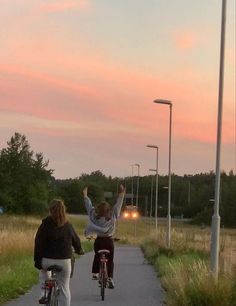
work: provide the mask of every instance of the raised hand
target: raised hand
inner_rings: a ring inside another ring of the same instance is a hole
[[[119,187],[119,194],[125,193],[125,189],[123,185],[121,184]]]
[[[87,197],[88,191],[88,187],[85,187],[83,190],[83,196],[86,197]]]

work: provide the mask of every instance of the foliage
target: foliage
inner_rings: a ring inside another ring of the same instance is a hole
[[[29,214],[40,213],[45,210],[49,195],[49,186],[51,178],[52,170],[47,170],[48,164],[50,162],[43,160],[43,153],[38,153],[34,154],[25,136],[18,133],[15,133],[7,143],[8,147],[4,148],[0,151],[0,183],[1,187],[0,198],[0,204],[4,209],[5,211],[13,213],[25,213]]]
[[[95,170],[89,174],[84,173],[75,178],[67,179],[55,179],[52,175],[52,170],[48,169],[49,161],[45,161],[42,153],[34,153],[30,148],[30,146],[25,136],[16,132],[7,144],[7,148],[3,148],[0,152],[0,206],[3,206],[6,211],[13,213],[29,213],[34,214],[43,213],[47,206],[48,201],[55,197],[60,197],[64,199],[68,212],[73,213],[85,213],[83,202],[82,193],[84,186],[89,186],[89,194],[94,204],[104,198],[104,192],[108,191],[114,194],[112,198],[106,199],[114,205],[119,183],[124,183],[127,193],[131,193],[133,181],[134,199],[135,205],[138,176],[121,178],[108,176],[104,175],[101,170]],[[212,172],[180,176],[172,174],[171,207],[171,216],[174,218],[189,218],[198,224],[210,224],[213,213],[214,184],[215,174]],[[221,178],[221,190],[220,207],[221,225],[231,227],[236,227],[236,176],[231,170],[228,175],[222,171]],[[138,204],[141,215],[155,215],[155,184],[153,187],[153,194],[152,213],[150,204],[151,196],[151,182],[155,183],[155,175],[147,175],[139,178],[139,199]],[[168,188],[168,176],[159,176],[158,191],[158,209],[157,213],[158,217],[166,217],[167,213]],[[125,199],[125,203],[129,203],[130,199]]]

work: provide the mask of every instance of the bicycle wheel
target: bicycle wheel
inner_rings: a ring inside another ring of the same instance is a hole
[[[48,305],[53,306],[58,306],[58,289],[55,287],[53,287],[51,293],[50,300],[50,304]]]
[[[101,297],[103,301],[105,297],[105,288],[106,284],[105,273],[105,265],[103,262],[101,265],[101,274],[100,272],[101,278],[100,280],[101,284]]]

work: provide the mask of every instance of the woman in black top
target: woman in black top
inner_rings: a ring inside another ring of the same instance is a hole
[[[69,284],[70,279],[71,269],[72,245],[76,253],[81,254],[83,253],[80,240],[71,224],[67,221],[65,209],[65,206],[62,200],[58,199],[54,199],[50,204],[49,210],[51,214],[43,220],[36,234],[35,241],[34,255],[35,267],[40,270],[39,277],[43,289],[45,280],[49,277],[49,272],[46,271],[48,267],[55,264],[62,267],[62,272],[57,273],[58,281],[60,287],[59,306],[70,306],[70,300],[71,300]],[[45,303],[43,294],[44,292],[42,289],[42,295],[39,301],[40,305]]]

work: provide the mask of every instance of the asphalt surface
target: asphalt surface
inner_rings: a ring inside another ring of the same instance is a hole
[[[110,305],[117,306],[159,306],[164,305],[164,292],[152,266],[146,262],[141,251],[138,247],[124,246],[115,245],[115,266],[114,275],[115,289],[106,289],[105,296],[105,300],[101,302],[100,291],[97,281],[91,280],[91,266],[93,258],[93,252],[88,253],[80,257],[76,262],[74,275],[71,284],[71,291],[72,299],[71,306],[87,306],[102,305],[106,306]],[[6,306],[29,306],[38,305],[37,301],[39,290],[38,284],[27,293],[19,298],[3,305]]]

